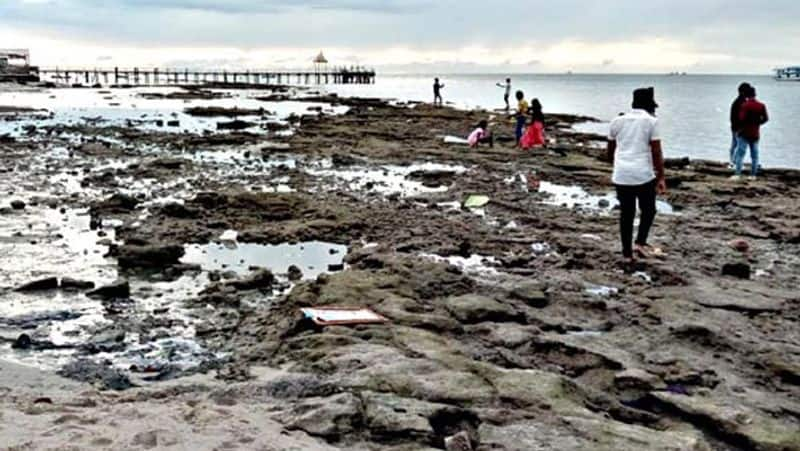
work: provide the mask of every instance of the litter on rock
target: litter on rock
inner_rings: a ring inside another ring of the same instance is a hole
[[[380,324],[388,322],[388,319],[367,308],[344,308],[327,307],[325,308],[302,308],[301,311],[305,317],[311,320],[316,324],[321,326],[340,325],[367,324]]]
[[[460,137],[452,136],[445,136],[443,139],[444,143],[448,144],[469,145],[469,141],[466,139]]]
[[[464,208],[480,208],[486,206],[490,200],[489,196],[483,195],[470,195],[464,202]]]

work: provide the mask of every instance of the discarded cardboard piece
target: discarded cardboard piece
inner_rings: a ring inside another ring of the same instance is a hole
[[[388,322],[388,319],[370,309],[366,308],[330,307],[322,308],[302,308],[301,311],[306,318],[321,326],[340,325],[373,324],[380,324]]]

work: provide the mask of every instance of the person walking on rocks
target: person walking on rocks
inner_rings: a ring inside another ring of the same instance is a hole
[[[443,99],[441,95],[441,90],[446,86],[440,82],[439,78],[435,78],[433,87],[434,97],[434,105],[442,106],[443,102]]]
[[[729,159],[731,169],[735,168],[736,157],[739,141],[739,133],[741,129],[741,120],[739,118],[742,104],[746,101],[746,95],[750,87],[751,87],[749,83],[743,83],[739,85],[737,98],[732,103],[730,111],[730,121],[732,136]]]
[[[511,79],[507,78],[504,83],[497,83],[497,86],[504,89],[504,94],[505,110],[506,112],[510,111],[510,96],[512,88]]]
[[[750,147],[751,165],[751,172],[750,179],[755,180],[758,174],[759,166],[759,153],[760,127],[768,122],[768,113],[765,105],[756,99],[756,89],[750,85],[745,92],[746,99],[741,106],[739,114],[740,123],[740,127],[737,151],[735,161],[735,172],[734,179],[740,179],[743,166],[743,162],[747,148]]]
[[[654,96],[654,88],[636,89],[633,94],[633,102],[631,111],[614,119],[611,123],[608,139],[608,156],[613,165],[612,181],[615,186],[620,206],[620,233],[623,256],[627,263],[634,261],[636,255],[643,257],[663,255],[662,250],[648,245],[648,237],[656,215],[656,194],[666,194],[664,162],[658,123],[655,113],[658,106]],[[641,212],[640,222],[635,243],[632,243],[637,201]]]

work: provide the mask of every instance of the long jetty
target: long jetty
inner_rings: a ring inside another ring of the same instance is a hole
[[[142,86],[165,85],[195,85],[209,83],[237,84],[248,85],[295,84],[374,84],[376,76],[375,70],[359,67],[343,68],[339,68],[305,71],[269,70],[260,71],[242,70],[235,71],[217,70],[161,69],[157,68],[139,69],[141,68],[123,69],[39,68],[38,73],[42,81],[52,81],[64,83],[68,85],[108,85]]]

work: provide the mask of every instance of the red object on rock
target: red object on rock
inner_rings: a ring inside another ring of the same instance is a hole
[[[746,253],[750,250],[750,246],[748,242],[746,240],[742,239],[738,239],[731,241],[729,244],[732,248],[742,253]]]

